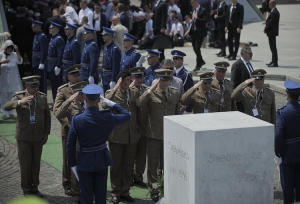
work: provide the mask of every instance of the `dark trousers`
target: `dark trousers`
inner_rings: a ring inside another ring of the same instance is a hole
[[[159,61],[161,62],[165,59],[164,50],[165,49],[159,49],[157,50],[161,52]],[[153,31],[154,35],[156,35],[163,34],[159,31],[161,30],[155,30]]]
[[[99,50],[99,58],[100,56],[101,48],[103,43],[103,39],[100,31],[96,31],[97,43]]]
[[[145,170],[146,164],[147,143],[147,138],[145,137],[141,137],[138,142],[137,145],[135,156],[135,160],[133,173],[134,177],[133,175],[135,181],[143,181],[143,175]]]
[[[277,63],[278,61],[278,57],[276,43],[276,37],[268,37],[270,49],[272,53],[272,61],[273,63]]]
[[[18,154],[20,168],[21,176],[21,187],[23,191],[33,191],[33,192],[38,190],[40,169],[41,157],[43,146],[42,142],[31,142],[19,140],[17,140]]]
[[[284,204],[289,204],[300,201],[300,163],[296,163],[294,164],[280,164],[281,178],[282,176],[281,181],[283,189],[283,192]]]
[[[199,35],[197,32],[198,31],[193,31],[192,36],[192,43],[193,49],[196,55],[196,66],[199,67],[200,67],[205,63],[202,57],[201,52],[201,48],[204,36]]]
[[[221,51],[222,53],[226,53],[226,42],[225,35],[225,31],[224,29],[226,28],[220,28],[218,29],[219,33],[219,39]]]
[[[62,69],[60,73],[58,74],[60,75],[55,75],[55,72],[54,71],[50,72],[48,72],[51,85],[52,92],[53,102],[55,102],[56,94],[57,94],[57,90],[62,84]]]
[[[237,110],[243,113],[245,113],[245,109],[242,103],[240,102],[236,102]]]
[[[234,25],[229,23],[228,30],[228,36],[227,41],[229,49],[229,55],[233,56],[237,56],[238,51],[240,42],[240,33],[237,33],[237,26]],[[234,48],[235,48],[233,51],[233,39],[235,43],[234,44]]]
[[[103,86],[104,96],[105,96],[106,91],[110,89],[110,86],[108,85],[101,85]]]
[[[71,187],[71,169],[72,168],[68,167],[67,162],[67,158],[66,145],[67,137],[62,136],[62,148],[63,158],[62,175],[62,184],[65,190],[66,189],[70,189]]]
[[[129,195],[129,191],[132,183],[132,170],[134,162],[134,159],[137,143],[131,144],[120,144],[109,142],[109,150],[111,157],[113,161],[113,164],[110,168],[110,174],[111,186],[112,190],[111,191],[111,195],[112,197],[127,196]]]
[[[140,45],[139,47],[141,48],[148,49],[152,49],[153,43],[153,39],[149,38],[148,38],[144,40],[143,40]]]
[[[38,69],[38,67],[33,67],[34,73],[36,75],[37,75],[41,76],[40,81],[39,91],[44,93],[47,94],[47,74],[45,69]]]
[[[107,168],[106,168],[99,171],[93,172],[77,171],[79,178],[80,182],[81,200],[81,204],[89,204],[93,203],[93,197],[95,197],[95,204],[101,204],[106,203],[107,179]]]

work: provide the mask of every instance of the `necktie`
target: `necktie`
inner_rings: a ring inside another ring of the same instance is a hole
[[[205,92],[204,92],[208,103],[209,101],[210,103],[209,91]]]
[[[168,101],[167,95],[166,91],[162,91],[162,92],[164,96],[166,101]]]
[[[129,102],[128,91],[124,91],[124,93],[126,97],[127,104],[129,107]]]
[[[223,91],[223,82],[221,81],[219,82],[220,90],[222,93]]]
[[[257,100],[260,101],[262,100],[262,90],[261,90],[257,92]]]

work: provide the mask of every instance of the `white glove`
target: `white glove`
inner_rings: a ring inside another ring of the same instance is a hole
[[[183,114],[183,115],[187,114],[191,114],[191,112],[184,111]]]
[[[93,76],[89,76],[88,80],[89,82],[89,84],[94,84],[94,77]]]
[[[37,69],[44,69],[44,64],[39,64],[39,68]]]
[[[142,64],[146,61],[146,57],[143,55],[142,55],[137,63],[136,62],[136,67],[142,66]]]
[[[79,181],[79,178],[77,172],[77,166],[75,166],[71,167],[71,168],[75,175],[78,181]]]
[[[110,100],[105,98],[102,96],[100,96],[100,97],[107,106],[112,107],[116,104],[116,103]]]
[[[61,71],[61,69],[57,67],[55,67],[54,72],[55,70],[55,75],[59,75],[60,71]]]
[[[109,85],[110,87],[110,89],[114,88],[116,84],[116,82],[111,81]]]

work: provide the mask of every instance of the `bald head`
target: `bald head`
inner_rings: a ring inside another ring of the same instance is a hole
[[[120,19],[119,15],[115,15],[114,17],[113,15],[112,22],[114,26],[120,23]]]

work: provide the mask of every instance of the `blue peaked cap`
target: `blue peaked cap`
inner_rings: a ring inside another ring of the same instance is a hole
[[[284,82],[284,86],[286,87],[286,91],[290,93],[300,93],[300,84],[295,82],[296,81],[288,80]]]
[[[124,33],[124,37],[123,40],[127,40],[134,41],[137,39],[136,37],[128,33]]]
[[[147,57],[155,56],[159,56],[161,53],[161,52],[156,50],[146,49],[147,53],[148,51],[148,56]]]
[[[53,28],[54,27],[59,28],[63,27],[61,25],[52,21],[50,21],[51,24],[49,28]]]
[[[103,93],[103,91],[102,87],[98,86],[100,85],[92,84],[88,84],[90,85],[85,86],[82,91],[85,95],[86,93],[86,97],[90,99],[95,99],[99,98],[101,93]]]
[[[76,30],[78,27],[74,24],[68,23],[67,21],[66,26],[64,29],[71,29]]]
[[[171,54],[173,57],[178,57],[182,58],[186,56],[187,55],[183,52],[178,50],[173,50],[172,49]]]
[[[36,26],[37,25],[42,25],[43,23],[43,22],[32,20],[32,27]]]
[[[84,26],[84,30],[85,30],[84,34],[88,33],[89,32],[94,32],[92,33],[96,32],[96,30],[87,26]]]
[[[103,32],[100,34],[104,35],[108,35],[106,34],[112,35],[116,32],[115,31],[109,28],[105,27],[103,27]]]

